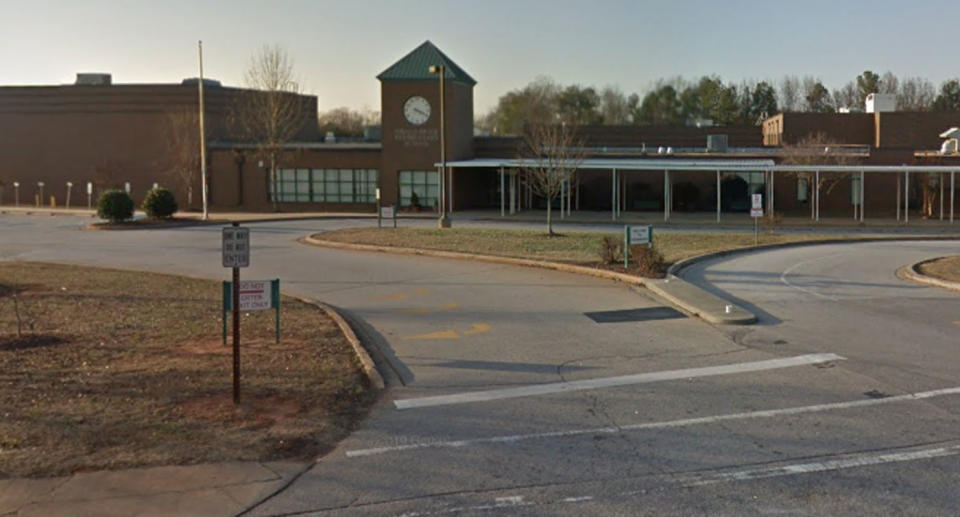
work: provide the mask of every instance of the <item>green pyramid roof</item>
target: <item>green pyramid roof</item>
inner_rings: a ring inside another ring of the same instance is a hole
[[[382,81],[437,80],[437,76],[429,73],[429,66],[434,65],[444,65],[446,81],[459,82],[471,86],[475,85],[476,81],[428,40],[425,42],[409,53],[376,77]]]

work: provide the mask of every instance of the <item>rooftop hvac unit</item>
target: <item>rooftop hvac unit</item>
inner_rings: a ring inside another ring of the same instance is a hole
[[[724,153],[728,151],[728,135],[724,134],[720,135],[707,135],[707,152],[720,153]]]
[[[958,154],[958,140],[954,138],[954,139],[945,140],[942,145],[940,150],[940,154],[947,155],[951,155]]]
[[[892,94],[871,93],[867,95],[865,102],[865,108],[867,113],[873,113],[892,112],[896,111],[896,96]]]
[[[112,84],[112,76],[108,73],[77,73],[76,78],[75,85],[92,86],[107,86]]]

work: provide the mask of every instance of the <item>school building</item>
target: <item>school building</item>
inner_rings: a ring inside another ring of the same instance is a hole
[[[756,126],[733,127],[591,126],[577,128],[584,156],[575,180],[565,186],[563,200],[553,200],[557,208],[573,211],[608,211],[614,219],[631,212],[658,212],[666,219],[676,212],[740,213],[750,211],[750,194],[763,193],[766,210],[813,217],[906,217],[906,213],[935,217],[939,208],[952,214],[955,171],[960,171],[954,127],[960,126],[960,114],[900,112],[883,96],[869,98],[866,113],[781,113]],[[545,201],[527,187],[519,154],[521,137],[476,136],[474,129],[473,77],[428,40],[376,76],[381,85],[381,123],[361,139],[318,134],[316,96],[300,96],[304,123],[292,141],[284,145],[275,179],[265,154],[230,122],[236,102],[253,91],[204,82],[209,196],[213,210],[374,212],[378,188],[382,205],[397,205],[403,210],[438,210],[442,191],[449,211],[492,209],[504,214],[545,208]],[[198,111],[197,80],[151,85],[113,84],[106,74],[79,74],[76,85],[0,87],[0,154],[0,204],[32,204],[43,191],[43,204],[54,194],[62,205],[67,181],[79,186],[92,183],[96,190],[129,183],[136,201],[155,183],[172,188],[185,208],[188,187],[173,174],[172,155],[178,151],[170,136],[170,114]],[[199,208],[199,172],[189,189],[194,192],[191,208]],[[446,182],[441,186],[441,140],[445,146]],[[74,206],[85,203],[84,188],[74,187]]]

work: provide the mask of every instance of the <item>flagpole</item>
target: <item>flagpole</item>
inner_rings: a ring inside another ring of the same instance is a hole
[[[199,116],[200,150],[201,173],[202,185],[202,219],[207,221],[209,217],[208,210],[208,187],[206,157],[205,124],[204,117],[203,61],[202,46],[202,41],[198,41],[199,65],[199,79],[198,83],[199,97]]]

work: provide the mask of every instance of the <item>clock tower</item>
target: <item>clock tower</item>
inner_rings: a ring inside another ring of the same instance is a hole
[[[443,65],[445,88],[444,100],[446,153],[447,161],[473,158],[473,87],[477,82],[430,42],[426,41],[376,77],[381,83],[382,162],[379,181],[383,203],[409,206],[414,193],[423,209],[434,209],[438,195],[438,169],[436,165],[440,160],[440,81],[438,75],[429,73],[432,65]]]

